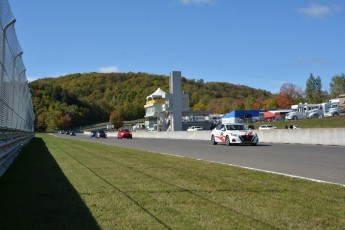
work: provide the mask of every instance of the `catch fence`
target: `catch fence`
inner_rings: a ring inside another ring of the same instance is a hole
[[[33,138],[34,124],[34,114],[32,104],[32,99],[26,76],[26,70],[22,58],[23,52],[18,41],[14,25],[16,21],[14,18],[9,5],[8,0],[0,0],[0,24],[1,28],[0,33],[1,40],[0,47],[0,176],[4,173],[20,151],[21,148]]]

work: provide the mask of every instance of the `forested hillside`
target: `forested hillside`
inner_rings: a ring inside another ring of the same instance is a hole
[[[116,73],[106,74],[96,73],[74,74],[53,78],[40,79],[29,83],[33,99],[34,112],[36,116],[36,122],[35,126],[37,130],[47,130],[66,129],[72,126],[76,127],[96,122],[103,122],[109,120],[109,115],[113,110],[117,110],[121,112],[125,120],[130,120],[143,118],[145,114],[144,105],[147,96],[151,94],[159,87],[169,93],[168,76],[163,76],[144,73],[130,73]],[[258,109],[266,107],[266,104],[269,104],[273,97],[271,93],[241,85],[235,85],[227,83],[215,82],[204,83],[202,79],[196,80],[182,77],[182,92],[189,93],[191,110],[209,110],[213,113],[225,113],[237,109]]]

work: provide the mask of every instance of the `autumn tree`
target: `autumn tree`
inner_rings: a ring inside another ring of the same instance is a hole
[[[114,129],[118,129],[122,127],[124,124],[123,117],[121,113],[119,111],[115,110],[111,112],[109,120],[110,124],[112,124],[114,127]]]
[[[255,101],[252,106],[252,109],[257,110],[259,110],[263,108],[263,102],[261,98],[256,98]]]
[[[47,115],[45,121],[47,126],[46,131],[55,131],[59,129],[59,119],[61,116],[61,112],[59,111],[49,111],[49,112],[45,114]]]
[[[127,73],[112,73],[108,74],[100,73],[95,73],[71,74],[55,78],[38,79],[29,83],[30,90],[33,97],[33,107],[36,118],[36,129],[45,130],[59,129],[62,117],[68,114],[71,118],[72,127],[108,121],[114,107],[122,116],[123,120],[133,120],[145,117],[145,107],[146,97],[154,92],[158,87],[167,92],[169,91],[169,77],[160,75],[149,74],[140,72],[138,73],[129,72]],[[182,91],[189,94],[190,108],[201,110],[217,111],[217,113],[228,113],[229,111],[236,110],[259,108],[261,103],[270,98],[276,96],[267,91],[255,89],[247,86],[221,82],[209,82],[205,83],[202,79],[198,80],[189,79],[182,77]]]
[[[263,108],[266,109],[276,109],[278,108],[277,103],[277,97],[273,97],[266,99],[263,103]]]
[[[208,105],[206,109],[212,113],[220,114],[224,114],[228,113],[231,109],[232,107],[232,103],[230,99],[228,98],[212,98],[214,99],[210,99],[210,103],[208,103]]]
[[[45,118],[46,114],[43,112],[44,113],[40,113],[37,117],[36,124],[36,129],[40,130],[44,130],[45,131],[47,127],[46,123],[46,119]]]
[[[302,101],[302,90],[295,85],[291,83],[283,83],[278,94],[277,99],[277,104],[279,108],[290,108],[291,106],[292,105],[298,103],[301,99]]]
[[[332,98],[336,98],[341,94],[345,94],[345,75],[343,74],[339,75],[336,75],[332,77],[331,81],[329,87],[330,85],[330,97]]]
[[[201,101],[200,101],[196,104],[195,104],[193,108],[195,111],[199,111],[206,110],[206,104],[205,104]]]
[[[245,98],[244,101],[244,106],[245,110],[251,110],[255,101],[254,97],[253,96],[249,96]]]
[[[59,121],[58,122],[58,127],[61,129],[65,130],[69,130],[71,128],[72,124],[72,119],[69,114],[65,114],[67,115],[60,117]]]

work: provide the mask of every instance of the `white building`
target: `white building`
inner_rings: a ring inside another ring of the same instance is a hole
[[[146,112],[145,117],[149,119],[149,130],[162,131],[170,130],[171,131],[182,131],[182,112],[189,111],[189,94],[182,94],[181,89],[181,72],[177,71],[170,72],[169,86],[170,90],[169,94],[168,94],[159,88],[152,94],[146,97],[146,103],[144,107]]]

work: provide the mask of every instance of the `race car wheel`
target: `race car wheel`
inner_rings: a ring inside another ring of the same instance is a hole
[[[229,137],[230,136],[226,136],[226,138],[225,142],[227,146],[230,146],[231,144]]]
[[[215,140],[214,136],[212,135],[211,137],[211,141],[213,145],[216,145],[217,143]]]

